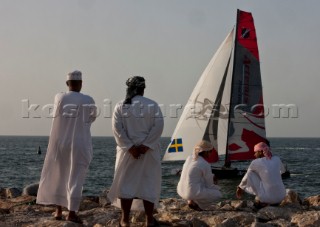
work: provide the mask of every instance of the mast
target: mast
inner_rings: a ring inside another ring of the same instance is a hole
[[[237,16],[235,28],[235,31],[233,39],[234,45],[233,56],[233,60],[231,86],[230,104],[230,106],[229,108],[231,108],[231,103],[233,95],[234,79],[235,65],[237,45],[236,40],[238,29],[238,23],[240,10],[238,8],[237,11]],[[229,136],[230,122],[230,118],[231,114],[230,113],[230,109],[229,110],[228,120],[227,133],[226,146],[225,157],[225,161],[224,166],[226,167],[230,167],[232,161],[228,160],[228,152]]]

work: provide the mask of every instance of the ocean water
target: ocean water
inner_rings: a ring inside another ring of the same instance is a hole
[[[38,182],[39,180],[48,142],[48,137],[0,136],[0,187],[4,188],[9,187],[14,187],[22,189],[27,185]],[[287,166],[292,176],[284,181],[285,186],[298,192],[302,198],[320,194],[320,179],[319,175],[320,165],[320,138],[270,138],[273,154],[278,155]],[[113,179],[115,158],[115,142],[113,137],[93,137],[93,144],[94,154],[84,186],[83,195],[98,195],[105,189],[110,187]],[[183,162],[179,161],[177,162],[166,162],[162,163],[162,187],[161,198],[177,197],[176,188],[179,178],[175,173],[182,168]],[[235,199],[235,190],[241,179],[218,180],[223,194],[223,199]],[[161,138],[162,156],[171,138]],[[244,168],[250,163],[248,161],[243,163],[240,163],[235,167]],[[43,154],[38,154],[37,152],[39,145]],[[215,166],[222,166],[222,161],[215,164]]]

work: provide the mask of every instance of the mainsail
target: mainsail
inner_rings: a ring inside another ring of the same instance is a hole
[[[185,160],[187,156],[192,153],[194,145],[199,141],[203,139],[210,141],[214,146],[214,150],[213,154],[225,155],[225,164],[229,163],[233,161],[250,160],[254,158],[253,146],[257,143],[266,140],[263,99],[259,57],[256,35],[253,18],[251,13],[238,10],[237,15],[237,24],[227,36],[215,54],[202,74],[189,99],[185,107],[174,132],[171,140],[163,159],[164,161],[177,160]],[[213,156],[211,162],[218,161]]]

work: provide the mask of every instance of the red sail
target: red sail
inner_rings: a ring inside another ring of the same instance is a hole
[[[254,24],[254,21],[251,13],[242,11],[239,10],[238,16],[238,20],[237,33],[236,39],[239,43],[241,45],[246,48],[251,52],[253,56],[255,56],[257,60],[259,60],[259,56],[257,42],[256,32]]]
[[[256,32],[252,15],[251,13],[238,10],[235,43],[235,47],[231,88],[230,107],[228,131],[228,144],[227,149],[226,162],[233,161],[247,160],[254,159],[254,153],[253,148],[256,143],[265,141],[266,136],[265,129],[263,98],[258,47],[257,42]]]

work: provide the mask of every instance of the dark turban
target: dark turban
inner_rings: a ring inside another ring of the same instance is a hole
[[[135,76],[130,78],[126,81],[127,89],[126,97],[124,103],[125,104],[131,104],[132,102],[132,98],[136,96],[141,94],[145,88],[145,80],[143,77],[139,76]]]

